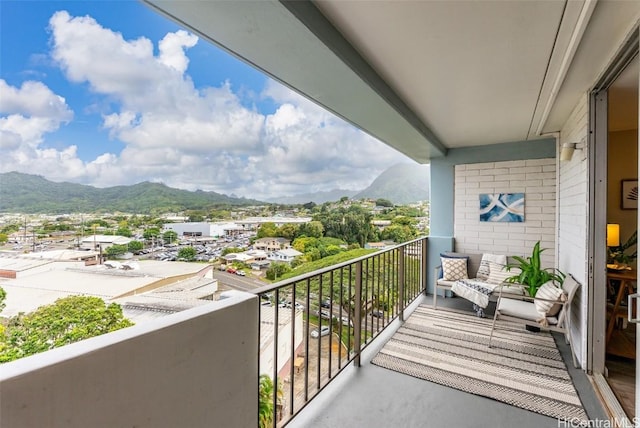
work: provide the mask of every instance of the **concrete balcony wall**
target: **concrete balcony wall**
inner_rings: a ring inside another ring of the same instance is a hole
[[[90,427],[210,427],[214,426],[257,427],[258,343],[258,300],[256,296],[244,293],[238,293],[226,299],[125,329],[12,362],[0,365],[0,426],[28,428],[53,427],[83,428]]]

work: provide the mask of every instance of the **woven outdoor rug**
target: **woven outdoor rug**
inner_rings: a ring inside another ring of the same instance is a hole
[[[435,310],[421,305],[406,321],[372,361],[373,364],[415,377],[474,394],[490,398],[515,406],[555,418],[587,421],[587,417],[562,358],[551,335],[545,332],[535,333],[527,332],[522,325],[498,320],[491,349],[488,344],[492,320],[443,310]]]

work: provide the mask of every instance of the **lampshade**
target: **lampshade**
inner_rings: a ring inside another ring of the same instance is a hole
[[[619,224],[607,224],[607,246],[611,247],[615,247],[620,245],[620,228]]]

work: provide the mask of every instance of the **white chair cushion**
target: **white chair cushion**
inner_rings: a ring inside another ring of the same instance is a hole
[[[520,295],[520,296],[525,294],[524,287],[520,284],[503,284],[502,287],[502,293],[505,294]],[[500,290],[496,289],[493,293],[497,293]]]
[[[522,300],[510,299],[501,299],[497,308],[502,315],[516,317],[538,322],[540,322],[543,318],[537,310],[534,303]],[[547,323],[550,325],[556,325],[558,320],[554,317],[547,317]]]

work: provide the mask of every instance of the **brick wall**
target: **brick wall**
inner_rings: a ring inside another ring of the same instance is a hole
[[[541,240],[541,246],[546,249],[542,254],[542,266],[555,267],[556,175],[556,160],[552,158],[458,165],[455,167],[454,230],[456,251],[480,253],[485,252],[512,255],[529,256],[536,242]],[[479,193],[519,193],[525,193],[525,219],[524,223],[479,222]]]
[[[580,142],[585,145],[585,149],[576,151],[570,161],[560,162],[558,188],[559,195],[558,220],[559,227],[558,244],[558,260],[559,268],[564,272],[572,274],[582,285],[574,299],[572,307],[572,342],[574,351],[583,369],[587,358],[587,346],[588,316],[587,312],[588,290],[588,228],[589,208],[588,185],[589,181],[587,156],[588,114],[588,95],[584,94],[561,130],[559,146],[564,142]]]

